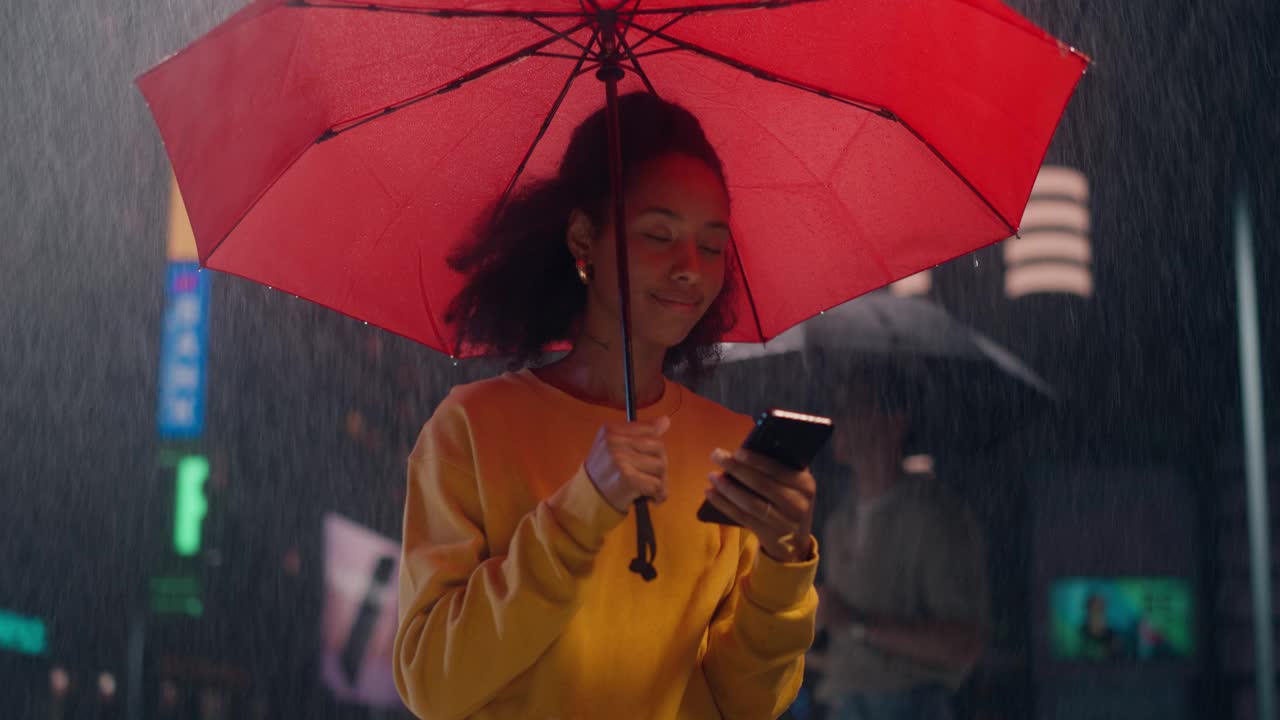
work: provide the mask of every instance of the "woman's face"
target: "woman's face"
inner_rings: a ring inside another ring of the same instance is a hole
[[[647,163],[635,177],[625,197],[633,341],[669,348],[682,342],[715,300],[724,285],[728,247],[730,239],[728,193],[714,171],[701,161],[682,154],[665,154]],[[603,311],[616,323],[619,313],[613,216],[593,239],[591,257],[594,274],[589,295],[589,313]]]

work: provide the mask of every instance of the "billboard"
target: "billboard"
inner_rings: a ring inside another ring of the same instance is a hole
[[[324,685],[340,700],[380,707],[403,707],[394,683],[392,670],[394,638],[397,624],[397,607],[399,546],[397,542],[334,513],[328,513],[324,520],[325,595],[323,616],[321,673]]]
[[[197,263],[188,261],[170,261],[166,277],[166,303],[162,329],[159,387],[158,429],[160,437],[167,440],[187,440],[199,438],[203,431],[206,372],[207,327],[210,291],[210,273],[200,271]]]
[[[1194,650],[1193,609],[1189,584],[1185,579],[1172,577],[1125,577],[1103,578],[1070,577],[1056,580],[1051,589],[1050,604],[1051,643],[1055,657],[1066,660],[1131,660],[1190,659]]]

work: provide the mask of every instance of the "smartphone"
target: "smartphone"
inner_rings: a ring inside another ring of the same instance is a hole
[[[775,409],[771,409],[758,415],[754,428],[742,444],[742,448],[763,455],[792,469],[800,470],[808,467],[831,435],[833,426],[830,418]],[[698,519],[705,522],[729,525],[740,525],[705,500],[697,514]],[[758,493],[739,483],[738,487],[758,497]]]

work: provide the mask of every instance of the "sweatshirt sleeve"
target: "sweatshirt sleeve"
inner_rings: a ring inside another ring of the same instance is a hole
[[[752,533],[742,530],[743,546],[740,554],[737,581],[713,618],[703,668],[720,711],[726,719],[778,718],[794,700],[802,683],[804,655],[814,639],[817,598],[813,585],[817,566],[817,546],[815,541],[814,557],[802,563],[777,563],[758,551],[758,542]]]
[[[608,532],[625,518],[605,501],[581,467],[569,481],[518,522],[506,555],[491,555],[485,535],[480,495],[474,472],[465,413],[447,398],[424,428],[409,462],[399,594],[399,623],[395,640],[395,679],[399,693],[410,710],[425,720],[462,718],[485,706],[506,686],[532,666],[559,636],[580,607],[579,586],[589,572]]]

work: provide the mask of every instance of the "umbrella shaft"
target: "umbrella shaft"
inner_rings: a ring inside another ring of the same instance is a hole
[[[631,335],[629,270],[624,201],[620,123],[617,84],[623,74],[619,63],[615,23],[610,20],[602,22],[601,40],[603,60],[597,76],[606,86],[606,117],[610,188],[613,206],[615,253],[618,283],[625,399],[628,423],[637,420]],[[646,498],[640,498],[635,501],[637,540],[637,555],[629,568],[648,582],[657,576],[652,564],[656,556],[656,543]]]
[[[624,369],[624,385],[627,419],[633,423],[637,417],[635,394],[630,315],[630,293],[628,251],[626,240],[625,206],[623,194],[622,163],[617,87],[617,79],[610,74],[603,78],[606,89],[606,112],[610,182],[610,190],[613,201],[615,254],[618,284],[621,332],[621,345]]]

